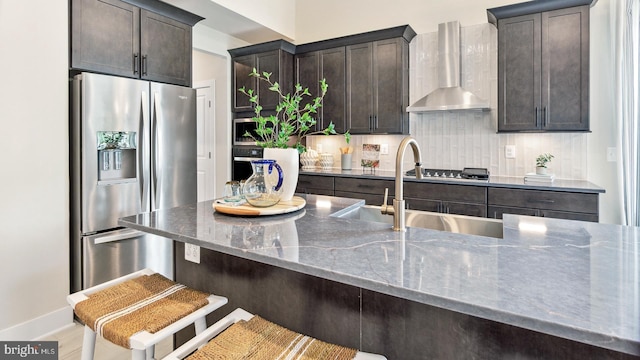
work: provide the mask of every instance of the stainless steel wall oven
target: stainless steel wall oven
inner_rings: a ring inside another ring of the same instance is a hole
[[[240,181],[241,180],[245,180],[253,174],[252,167],[250,161],[253,160],[263,158],[263,148],[255,146],[232,146],[232,180]]]

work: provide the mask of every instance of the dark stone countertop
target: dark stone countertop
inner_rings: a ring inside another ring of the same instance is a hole
[[[606,190],[586,180],[556,179],[551,183],[535,183],[525,182],[523,177],[499,176],[491,175],[488,181],[484,181],[461,179],[428,178],[416,179],[415,177],[403,176],[404,181],[413,182],[438,183],[479,186],[486,187],[497,187],[518,189],[542,190],[571,192],[590,193],[604,193]],[[343,170],[336,168],[323,169],[319,168],[313,169],[301,169],[300,174],[306,175],[329,176],[361,178],[395,180],[395,172],[387,170],[363,170],[363,168],[355,168],[351,170]]]
[[[291,214],[262,217],[236,217],[214,212],[211,201],[127,217],[119,220],[120,225],[167,237],[243,258],[421,303],[629,354],[640,355],[640,228],[546,218],[506,215],[503,220],[503,239],[458,234],[409,227],[406,232],[393,232],[387,224],[337,218],[330,215],[341,210],[363,204],[360,200],[304,194],[307,202],[305,208]],[[280,241],[273,241],[276,232]]]

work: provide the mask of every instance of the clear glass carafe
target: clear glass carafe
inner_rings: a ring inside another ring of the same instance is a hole
[[[258,207],[267,207],[275,205],[280,201],[281,195],[281,189],[283,178],[282,168],[277,164],[275,160],[263,159],[258,160],[252,160],[251,163],[253,170],[253,174],[247,179],[242,188],[242,193],[248,203],[253,206]],[[274,172],[274,167],[277,172]]]

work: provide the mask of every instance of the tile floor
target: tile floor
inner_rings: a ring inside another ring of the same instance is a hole
[[[82,342],[84,330],[84,326],[78,323],[74,323],[74,326],[64,329],[40,340],[47,341],[58,341],[58,347],[59,355],[58,360],[81,360],[81,354]],[[96,342],[95,355],[94,360],[117,360],[130,359],[131,355],[130,350],[117,346],[99,337]],[[172,351],[172,339],[168,339],[156,345],[156,358],[160,359]]]

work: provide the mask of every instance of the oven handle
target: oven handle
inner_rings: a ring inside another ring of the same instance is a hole
[[[249,157],[234,157],[233,160],[236,161],[243,161],[250,162],[257,159],[261,159],[260,158],[254,157],[255,158]]]
[[[94,244],[101,244],[109,242],[113,242],[141,236],[147,233],[137,230],[129,229],[120,232],[116,234],[101,236],[94,238]]]

